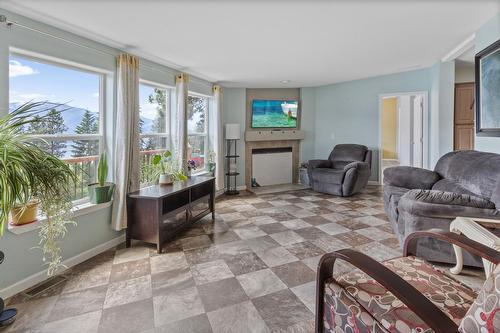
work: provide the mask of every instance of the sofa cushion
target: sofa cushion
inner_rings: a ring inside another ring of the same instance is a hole
[[[500,155],[498,154],[475,151],[456,151],[448,153],[441,157],[436,165],[435,170],[443,178],[449,179],[461,184],[465,188],[475,194],[489,199],[492,195],[500,175]]]
[[[340,169],[322,168],[317,168],[313,170],[312,175],[313,180],[318,182],[327,183],[338,184],[342,184],[343,182],[345,172],[343,169],[339,170]]]
[[[340,289],[344,291],[357,302],[358,307],[364,309],[389,332],[434,332],[419,317],[390,292],[370,277],[359,270],[356,270],[336,278],[328,280],[325,287],[325,308],[331,308],[332,294],[339,293]],[[389,260],[383,263],[387,267],[412,285],[423,294],[454,321],[459,325],[462,319],[469,309],[477,295],[473,290],[441,272],[422,259],[414,257],[404,257]],[[339,301],[338,297],[335,301]]]
[[[494,332],[500,327],[500,265],[498,265],[496,269],[485,282],[476,299],[463,319],[459,327],[459,331],[465,333],[471,333]]]

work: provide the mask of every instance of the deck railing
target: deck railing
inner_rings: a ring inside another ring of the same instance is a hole
[[[76,200],[84,198],[88,196],[88,185],[97,181],[97,168],[99,157],[98,155],[89,156],[65,158],[62,159],[70,166],[76,177],[76,181],[71,185],[72,193],[72,199]],[[155,181],[156,176],[151,167],[150,168],[153,155],[163,153],[167,149],[158,149],[156,150],[146,150],[140,152],[140,176],[141,184],[151,183]]]

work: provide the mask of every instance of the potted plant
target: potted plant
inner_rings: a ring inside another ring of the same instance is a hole
[[[191,159],[192,160],[188,160],[187,165],[187,177],[190,178],[192,173],[192,170],[196,170],[197,166],[197,165],[196,161]]]
[[[216,154],[214,151],[210,151],[208,154],[208,165],[207,163],[208,171],[211,176],[215,176],[216,164],[215,160],[216,156]]]
[[[177,166],[172,154],[170,150],[167,150],[161,154],[157,154],[153,156],[152,161],[153,166],[160,169],[158,174],[159,184],[162,185],[167,185],[171,184],[176,180],[186,180],[187,178]]]
[[[97,169],[97,177],[98,183],[93,183],[88,185],[89,198],[91,203],[98,204],[108,202],[112,199],[114,191],[115,184],[110,182],[106,182],[108,171],[108,167],[106,155],[104,152],[100,156]]]
[[[24,206],[24,212],[28,212],[31,200],[37,200],[41,212],[46,217],[40,222],[39,247],[43,254],[43,260],[48,266],[48,274],[53,275],[61,265],[62,256],[59,241],[67,233],[67,224],[74,223],[71,219],[72,200],[70,185],[76,181],[76,177],[68,165],[57,157],[45,151],[33,142],[33,138],[24,129],[33,123],[46,121],[47,110],[44,103],[26,103],[0,118],[0,179],[0,235],[4,233],[5,225],[9,218],[9,211],[13,215],[19,214],[19,206]]]

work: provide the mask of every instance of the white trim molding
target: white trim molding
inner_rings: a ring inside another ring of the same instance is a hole
[[[467,51],[474,47],[475,43],[475,34],[473,34],[467,38],[450,51],[442,58],[441,59],[442,62],[446,62],[451,61],[456,59],[466,52]]]
[[[125,241],[125,234],[124,234],[116,238],[110,240],[75,256],[67,259],[62,262],[68,269],[89,259],[99,254],[119,245]],[[47,274],[46,270],[43,270],[1,290],[0,291],[0,297],[4,298],[8,298],[16,294],[32,287],[39,283],[44,282],[47,278]]]

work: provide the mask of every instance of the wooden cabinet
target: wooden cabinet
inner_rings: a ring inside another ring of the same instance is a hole
[[[177,182],[171,185],[158,185],[147,187],[127,195],[127,217],[128,226],[126,232],[126,246],[130,247],[132,238],[150,243],[156,244],[158,253],[162,253],[162,244],[171,239],[207,214],[211,213],[214,219],[215,201],[215,177],[193,177],[185,181]]]
[[[474,126],[475,118],[474,105],[475,101],[474,88],[474,83],[463,83],[455,85],[455,100],[454,123],[454,150],[467,150],[474,149],[475,133],[475,124]]]

